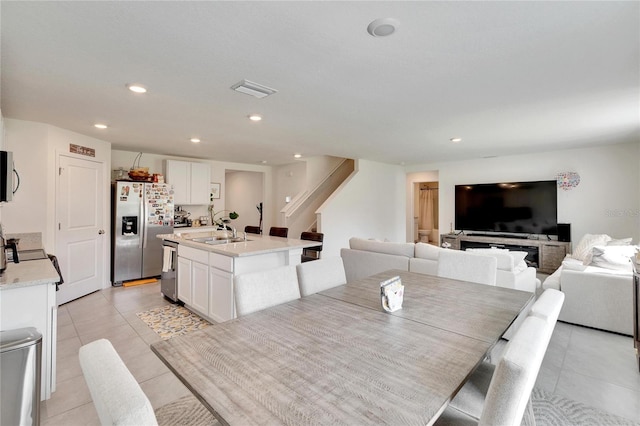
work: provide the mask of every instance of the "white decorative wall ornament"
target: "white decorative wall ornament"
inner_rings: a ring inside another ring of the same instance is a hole
[[[576,172],[561,172],[557,174],[557,182],[558,188],[562,189],[566,191],[571,189],[577,186],[580,182],[580,175]]]

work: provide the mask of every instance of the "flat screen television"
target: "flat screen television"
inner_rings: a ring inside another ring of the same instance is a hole
[[[455,185],[455,229],[462,231],[494,232],[508,234],[530,234],[557,235],[557,181],[516,182],[466,185]]]

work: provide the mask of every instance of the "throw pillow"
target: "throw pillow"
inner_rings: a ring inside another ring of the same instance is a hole
[[[630,271],[632,270],[631,257],[634,257],[639,247],[629,245],[627,246],[597,246],[593,247],[589,265],[609,269]]]
[[[611,239],[613,240],[607,242],[606,245],[609,246],[615,246],[630,245],[632,241],[632,238],[626,238],[622,239]]]
[[[580,262],[575,259],[567,259],[562,262],[562,267],[566,270],[584,271],[587,267],[583,262]]]
[[[512,272],[517,275],[528,268],[528,266],[525,261],[522,261],[519,263],[514,267]]]
[[[523,251],[509,251],[509,254],[513,257],[514,261],[514,264],[517,265],[525,259],[528,253]]]
[[[586,256],[590,253],[593,247],[597,245],[605,245],[609,241],[611,241],[611,237],[605,234],[585,234],[580,241],[576,246],[571,256],[572,258],[584,261]]]

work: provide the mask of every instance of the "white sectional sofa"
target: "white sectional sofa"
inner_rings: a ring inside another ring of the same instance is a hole
[[[352,238],[348,241],[350,247],[341,249],[341,255],[344,263],[347,281],[355,280],[391,269],[397,269],[432,275],[437,275],[438,260],[440,252],[445,249],[433,245],[422,243],[407,243],[385,242],[356,238]],[[490,255],[498,258],[498,268],[496,285],[503,287],[532,292],[536,292],[536,273],[535,268],[527,267],[524,261],[524,253],[517,255],[512,252],[505,252],[494,249],[476,250],[477,254]]]
[[[349,243],[350,249],[345,248],[341,249],[341,254],[344,264],[347,282],[359,279],[391,269],[397,269],[407,271],[409,270],[409,259],[414,256],[414,243],[408,243],[384,242],[357,238],[350,238]]]
[[[606,262],[606,256],[601,259],[594,259],[594,248],[596,254],[604,254],[608,251],[615,253],[627,252],[631,254],[637,248],[628,244],[626,249],[619,246],[606,246],[612,243],[612,239],[605,235],[593,235],[587,234],[576,247],[573,254],[565,258],[561,267],[548,277],[542,285],[543,289],[552,288],[565,292],[565,301],[559,317],[561,321],[628,335],[633,335],[633,278],[630,262],[627,268],[623,263]]]

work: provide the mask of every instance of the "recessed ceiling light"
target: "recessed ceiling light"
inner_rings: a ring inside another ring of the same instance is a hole
[[[95,125],[94,123],[94,127],[98,128],[99,129],[106,129],[108,126],[105,124],[100,123],[96,123]]]
[[[130,91],[137,93],[146,93],[147,91],[147,89],[141,85],[137,84],[129,84],[127,86]]]
[[[263,117],[257,114],[252,114],[248,116],[249,119],[253,121],[261,121]]]
[[[302,154],[294,154],[294,158],[301,158],[302,156]]]
[[[451,138],[450,141],[456,143],[461,142],[462,140],[462,138],[456,137],[455,138]]]
[[[194,143],[198,143],[202,141],[198,138],[191,138],[190,141]]]
[[[381,18],[375,20],[368,25],[367,30],[370,35],[376,37],[386,37],[391,35],[395,32],[399,25],[399,23],[397,20],[390,18]]]

